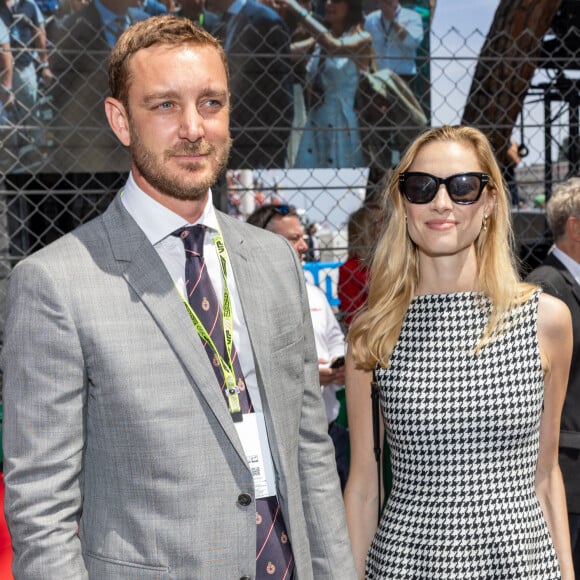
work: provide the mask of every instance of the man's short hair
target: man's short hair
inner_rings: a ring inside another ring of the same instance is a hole
[[[190,45],[215,48],[221,59],[229,82],[229,72],[225,52],[219,41],[209,33],[187,18],[170,15],[160,15],[136,22],[125,31],[119,38],[110,55],[108,69],[109,85],[111,96],[127,107],[128,99],[128,92],[131,79],[129,73],[129,63],[132,56],[139,51],[155,45],[162,45],[173,46]]]
[[[267,204],[260,207],[251,214],[247,219],[247,223],[263,229],[267,228],[273,218],[277,215],[284,217],[287,216],[298,216],[298,215],[294,206],[286,204]]]
[[[573,217],[580,218],[580,177],[573,177],[562,183],[555,188],[546,205],[546,218],[551,231],[556,241],[564,236],[566,229],[566,223],[569,217]]]

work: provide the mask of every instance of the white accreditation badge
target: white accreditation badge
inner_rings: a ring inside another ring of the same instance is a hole
[[[276,495],[274,475],[274,471],[270,453],[268,451],[268,441],[263,414],[260,412],[243,413],[243,421],[234,423],[244,450],[254,480],[255,496],[257,499]]]

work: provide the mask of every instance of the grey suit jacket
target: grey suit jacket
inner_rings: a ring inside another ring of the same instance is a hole
[[[253,493],[253,480],[239,440],[207,356],[162,261],[117,197],[105,214],[26,259],[15,268],[11,278],[2,362],[4,373],[4,404],[5,510],[13,541],[16,579],[136,579],[225,580],[255,575],[255,508],[237,503],[240,493]],[[356,578],[323,404],[321,400],[313,336],[301,268],[291,247],[283,239],[219,214],[219,218],[252,343],[281,504],[293,549],[298,580]]]

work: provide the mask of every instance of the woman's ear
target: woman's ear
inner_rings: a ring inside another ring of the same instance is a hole
[[[495,208],[497,203],[497,189],[494,187],[488,188],[487,193],[487,197],[484,206],[484,214],[488,216],[493,214]]]
[[[130,145],[131,138],[129,127],[129,121],[126,109],[120,101],[111,97],[107,97],[105,101],[105,112],[110,126],[117,137],[122,144],[127,147]]]

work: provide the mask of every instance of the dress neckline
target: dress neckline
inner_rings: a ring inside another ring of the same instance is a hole
[[[436,298],[440,299],[458,297],[458,298],[465,297],[479,297],[486,296],[480,291],[471,290],[473,291],[461,291],[449,292],[433,293],[417,294],[413,297],[412,301],[425,299],[432,298]]]

